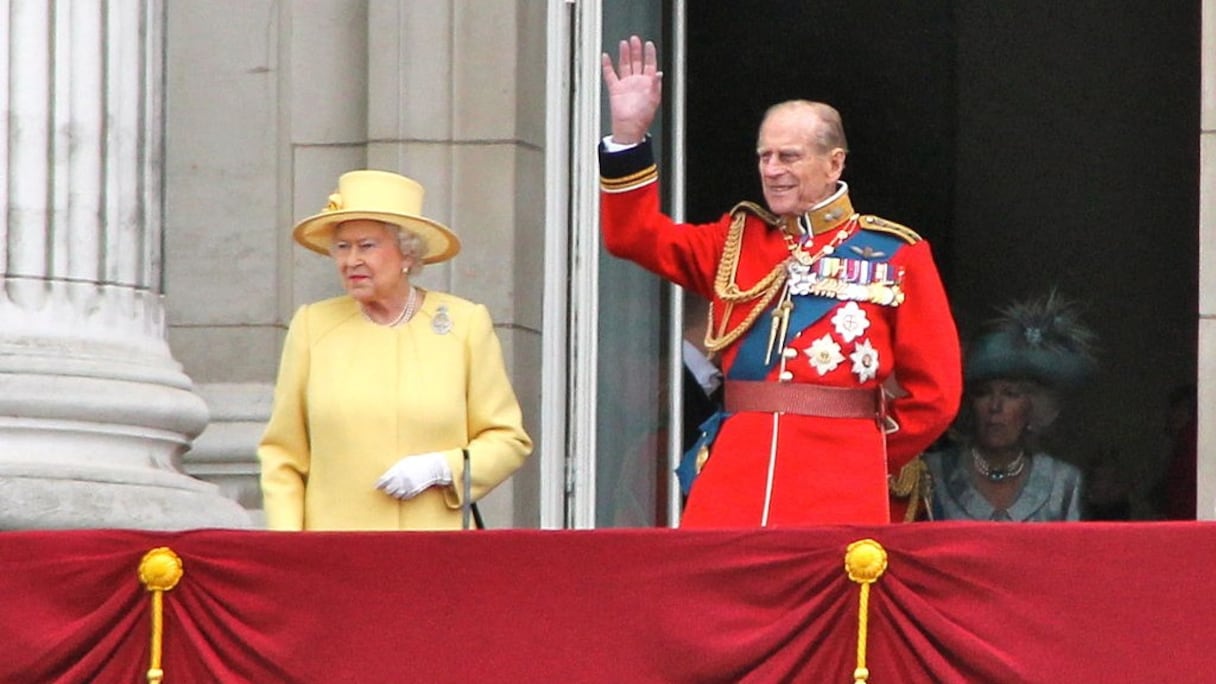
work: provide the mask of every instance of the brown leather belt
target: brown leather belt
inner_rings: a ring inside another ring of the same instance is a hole
[[[751,412],[782,413],[835,418],[865,418],[882,419],[884,406],[878,389],[841,388],[802,383],[728,380],[725,384],[725,408],[727,412],[747,411]]]

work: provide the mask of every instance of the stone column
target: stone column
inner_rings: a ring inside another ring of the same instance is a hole
[[[33,0],[8,0],[0,14],[0,31],[8,45],[0,54],[0,109],[6,113],[0,143],[0,202],[7,210],[0,225],[0,529],[245,527],[249,515],[212,485],[183,474],[180,458],[208,422],[207,407],[168,350],[161,290],[163,10],[161,0],[127,0],[112,3]]]

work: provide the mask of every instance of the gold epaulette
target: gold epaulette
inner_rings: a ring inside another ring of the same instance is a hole
[[[781,218],[754,202],[748,201],[742,201],[735,205],[730,211],[731,217],[737,217],[740,212],[745,212],[756,216],[771,226],[778,226],[782,222]]]
[[[873,215],[862,215],[859,219],[859,224],[862,229],[887,233],[895,236],[910,244],[914,244],[922,240],[921,236],[910,228],[901,224]]]

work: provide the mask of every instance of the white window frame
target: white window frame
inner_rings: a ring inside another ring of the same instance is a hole
[[[599,290],[599,184],[597,150],[600,129],[602,78],[600,61],[603,5],[601,0],[549,0],[547,5],[546,130],[545,284],[544,289],[541,393],[540,520],[542,529],[595,528],[597,416],[597,333]],[[672,163],[665,172],[670,174],[673,218],[683,221],[684,209],[684,0],[673,0],[673,50],[663,70],[673,104]],[[673,471],[681,454],[680,421],[673,421],[667,448],[669,480],[668,518],[675,525],[679,515],[680,495]],[[673,326],[668,341],[672,359],[680,358],[682,346],[681,326]],[[674,287],[670,297],[673,320],[682,320],[682,293]],[[682,413],[682,393],[671,391],[670,416]],[[675,388],[683,380],[680,364],[673,364],[668,378]]]

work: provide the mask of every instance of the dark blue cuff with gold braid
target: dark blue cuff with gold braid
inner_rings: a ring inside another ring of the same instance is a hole
[[[636,146],[619,152],[608,152],[602,141],[599,146],[599,155],[601,188],[604,192],[615,193],[628,191],[657,181],[658,171],[655,163],[651,139],[648,137]]]

